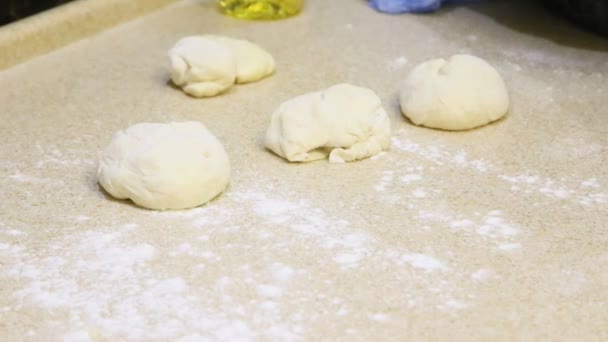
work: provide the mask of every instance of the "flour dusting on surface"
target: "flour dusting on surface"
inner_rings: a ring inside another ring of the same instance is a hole
[[[131,244],[125,242],[130,234],[118,232],[112,233],[101,233],[89,231],[53,242],[49,246],[49,250],[61,250],[65,252],[62,256],[34,256],[22,250],[11,255],[15,262],[8,274],[30,281],[15,295],[23,305],[36,305],[46,310],[68,310],[70,314],[69,330],[65,338],[93,337],[101,333],[105,336],[121,336],[131,339],[166,338],[178,337],[186,331],[202,331],[206,337],[217,339],[236,339],[251,338],[256,335],[242,319],[225,319],[225,313],[210,311],[203,297],[194,294],[191,286],[182,277],[167,277],[153,271],[149,264],[161,257],[157,248],[145,243]],[[281,290],[268,286],[260,288],[263,295],[273,297],[279,295]]]
[[[438,212],[422,209],[418,213],[418,219],[438,225],[443,228],[448,232],[470,235],[476,235],[483,241],[489,242],[493,245],[500,249],[509,249],[509,247],[505,248],[505,246],[514,246],[518,244],[516,239],[520,233],[520,229],[515,225],[507,221],[504,217],[504,213],[499,210],[493,210],[484,215],[477,213],[467,218],[461,214],[453,215],[446,211]]]
[[[460,168],[471,169],[481,172],[487,172],[493,167],[489,162],[482,159],[472,159],[468,156],[467,152],[463,150],[451,151],[445,145],[439,145],[419,144],[408,138],[406,129],[397,132],[393,136],[391,145],[393,149],[404,152],[408,152],[425,159],[431,161],[437,165],[441,166],[446,165],[452,165]]]
[[[150,229],[134,222],[97,230],[89,230],[52,239],[46,247],[35,251],[0,241],[0,255],[11,261],[7,276],[24,282],[24,286],[14,294],[15,301],[22,304],[10,308],[17,311],[34,306],[51,314],[69,313],[70,321],[49,320],[45,323],[65,332],[61,335],[67,340],[94,339],[98,337],[136,339],[160,338],[180,340],[278,338],[282,340],[292,340],[303,334],[307,321],[296,311],[289,317],[283,317],[283,306],[304,300],[329,309],[329,316],[337,318],[357,314],[357,310],[341,298],[333,280],[320,282],[327,288],[321,294],[294,292],[310,274],[306,265],[293,266],[283,257],[295,250],[308,254],[309,262],[339,272],[334,277],[350,279],[365,265],[384,265],[393,271],[406,270],[419,281],[431,284],[435,278],[443,279],[450,269],[437,253],[396,250],[388,252],[372,234],[354,226],[349,220],[331,215],[327,210],[315,207],[312,200],[282,195],[252,188],[223,195],[222,201],[203,207],[185,211],[146,212],[147,218],[167,225],[167,240],[141,240],[136,238],[141,231]],[[458,292],[451,288],[449,281],[443,280],[427,291],[425,298],[414,300],[412,306],[427,305],[449,310],[449,303]],[[213,286],[197,284],[197,277],[222,270]],[[168,266],[185,262],[192,266],[187,274],[177,274]],[[254,244],[256,239],[266,246],[262,258],[250,260],[246,254],[260,255]],[[367,317],[372,321],[383,322],[390,320],[388,315],[378,312]],[[238,234],[249,234],[253,243],[231,243]],[[89,216],[81,215],[73,218],[73,222],[84,226],[92,221]],[[265,273],[253,272],[253,262],[264,265]],[[236,299],[248,293],[252,299],[248,302]],[[257,220],[255,231],[246,223],[252,219]],[[370,281],[379,281],[388,274],[382,273]],[[230,264],[222,264],[227,257],[233,260]]]
[[[581,181],[577,184],[564,178],[560,179],[555,179],[548,177],[542,177],[536,174],[531,173],[527,173],[513,176],[507,175],[499,175],[499,179],[512,184],[510,190],[528,195],[535,194],[541,194],[552,199],[572,201],[584,206],[591,206],[608,204],[608,193],[602,191],[602,188],[595,177]]]
[[[413,267],[422,269],[426,271],[426,272],[430,272],[440,270],[448,270],[444,263],[437,259],[431,256],[420,254],[407,254],[402,256],[402,259],[408,263]]]
[[[474,281],[479,282],[485,282],[490,279],[493,275],[494,273],[492,270],[484,268],[480,268],[482,269],[477,270],[471,274],[471,277]]]
[[[390,69],[400,69],[406,66],[408,63],[409,62],[407,58],[403,56],[400,56],[391,61],[389,64]]]

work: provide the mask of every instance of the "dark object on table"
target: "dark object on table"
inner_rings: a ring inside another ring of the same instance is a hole
[[[608,36],[608,0],[543,0],[546,5],[561,12],[576,22],[592,30]]]
[[[62,4],[72,0],[0,0],[0,26],[20,19],[40,12]]]

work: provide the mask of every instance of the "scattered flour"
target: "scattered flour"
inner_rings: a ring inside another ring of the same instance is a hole
[[[608,203],[608,194],[600,191],[602,188],[596,178],[591,178],[583,181],[578,184],[571,185],[569,181],[565,179],[558,180],[546,177],[542,177],[536,174],[529,173],[513,176],[509,175],[499,175],[499,179],[512,184],[511,190],[515,192],[520,192],[526,194],[541,194],[547,197],[559,200],[570,200],[584,206],[600,205]]]
[[[37,177],[25,174],[19,171],[15,171],[10,176],[9,174],[8,179],[19,183],[30,184],[42,184],[60,186],[64,185],[64,182],[62,180],[43,177]]]
[[[472,273],[471,276],[472,279],[477,282],[484,282],[490,279],[494,274],[494,272],[490,269],[484,268],[482,268]]]
[[[333,259],[335,262],[340,264],[347,265],[356,265],[358,262],[362,257],[361,255],[345,253],[341,253],[341,254],[336,255]]]
[[[481,172],[486,172],[494,167],[490,163],[481,159],[470,159],[465,151],[459,150],[454,152],[450,151],[446,146],[440,145],[423,145],[416,143],[407,137],[407,133],[406,130],[401,130],[392,136],[392,148],[399,151],[412,153],[418,156],[428,160],[438,165],[451,165],[466,169],[470,169]]]
[[[159,257],[157,249],[147,243],[127,244],[122,232],[108,233],[89,231],[51,242],[47,253],[38,252],[31,254],[24,250],[13,250],[10,256],[14,261],[8,275],[26,280],[25,286],[15,294],[20,304],[14,310],[20,309],[22,305],[36,305],[51,312],[68,310],[70,319],[53,321],[53,313],[49,314],[46,324],[63,325],[71,331],[64,336],[66,340],[80,341],[101,336],[133,340],[152,339],[176,339],[186,331],[199,331],[208,339],[250,339],[256,335],[247,324],[238,319],[228,320],[221,313],[209,311],[202,298],[189,294],[190,287],[183,278],[166,278],[153,272],[149,264]],[[52,250],[60,250],[65,253],[60,256],[53,256]]]
[[[294,277],[295,271],[290,267],[280,263],[273,263],[269,268],[271,274],[273,279],[278,283],[285,283],[289,281]]]
[[[373,321],[379,322],[383,322],[389,320],[389,316],[385,314],[381,313],[377,313],[369,315],[369,319]]]
[[[568,137],[557,140],[551,144],[547,145],[545,152],[556,158],[566,158],[569,160],[597,155],[606,149],[603,145],[580,138]]]
[[[418,214],[418,218],[424,222],[432,222],[450,230],[455,233],[474,234],[501,249],[505,249],[504,246],[508,246],[514,249],[517,242],[513,240],[519,235],[520,229],[515,225],[507,221],[504,217],[504,213],[499,210],[493,210],[484,215],[477,213],[471,217],[465,217],[461,214],[453,215],[446,210],[438,212],[427,210],[419,210]]]
[[[398,179],[403,183],[408,184],[414,182],[416,182],[422,180],[422,176],[419,174],[407,174],[402,176]]]
[[[382,172],[382,175],[379,183],[375,186],[374,187],[375,190],[380,191],[386,191],[388,187],[393,181],[395,172],[391,170],[387,170]]]
[[[444,263],[434,257],[422,254],[406,254],[401,257],[404,261],[408,263],[413,267],[425,270],[427,272],[431,272],[439,270],[444,271],[448,269],[444,264]]]
[[[418,157],[428,160],[439,166],[457,167],[484,173],[490,171],[498,172],[498,179],[512,184],[510,189],[515,192],[521,192],[525,194],[531,194],[538,193],[551,198],[572,201],[584,206],[601,205],[608,203],[608,193],[600,191],[602,187],[595,176],[574,185],[572,180],[564,179],[554,179],[542,176],[533,172],[529,172],[517,175],[500,174],[500,169],[483,159],[471,159],[464,150],[451,151],[447,146],[439,145],[421,145],[408,138],[406,130],[400,130],[392,137],[392,146],[394,151],[398,151],[412,153]],[[404,185],[421,180],[424,176],[418,173],[398,175],[395,170],[384,171],[379,183],[374,188],[378,191],[386,191],[396,178],[400,179]],[[573,139],[561,139],[560,148],[567,144],[568,153],[581,157],[598,153],[603,148],[598,144],[586,144],[582,141]]]
[[[402,56],[399,57],[394,59],[395,60],[390,61],[389,65],[390,69],[400,69],[404,67],[408,64],[408,60],[406,57]]]
[[[63,337],[63,341],[66,342],[82,342],[93,341],[92,336],[86,331],[75,331],[64,335]]]
[[[26,233],[22,231],[14,229],[0,229],[0,234],[3,234],[11,236],[19,236],[26,235]],[[1,223],[0,225],[1,227]]]
[[[412,196],[416,198],[422,198],[426,197],[427,194],[426,191],[425,191],[421,189],[417,189],[412,192]]]
[[[263,297],[274,298],[280,297],[283,293],[283,290],[279,287],[276,286],[263,284],[264,285],[258,285],[257,287],[257,291],[259,295]]]
[[[585,187],[598,188],[600,187],[596,178],[591,178],[586,180],[581,183],[581,187]]]
[[[287,225],[293,232],[306,238],[315,239],[318,243],[319,247],[330,250],[335,250],[334,263],[353,266],[370,254],[369,244],[373,242],[368,236],[362,233],[353,233],[349,228],[350,223],[343,219],[334,219],[330,217],[322,210],[310,207],[305,201],[292,202],[286,199],[273,197],[261,192],[244,192],[235,194],[237,200],[245,205],[253,203],[253,212],[266,219],[269,223]]]
[[[578,59],[566,54],[560,55],[561,54],[548,53],[544,51],[527,48],[524,50],[520,50],[512,48],[507,49],[501,49],[497,51],[505,56],[505,60],[520,61],[537,66],[543,65],[555,70],[562,70],[564,65],[568,65],[572,68],[578,69],[585,66],[586,61]]]
[[[519,243],[506,243],[498,246],[499,249],[507,251],[512,250],[519,249],[521,248],[521,244]]]
[[[506,222],[501,211],[492,211],[482,218],[483,224],[476,229],[476,231],[479,235],[486,236],[492,238],[506,238],[514,236],[518,234],[518,229],[512,225]]]
[[[522,71],[522,67],[519,64],[508,61],[505,63],[512,69],[517,72],[518,72]]]
[[[448,299],[444,304],[438,305],[438,309],[445,311],[448,310],[453,310],[453,309],[457,310],[461,310],[466,308],[470,305],[462,301],[452,299]]]

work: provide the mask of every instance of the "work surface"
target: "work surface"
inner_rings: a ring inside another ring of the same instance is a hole
[[[176,340],[181,337],[217,339],[470,340],[608,340],[608,157],[608,40],[580,31],[527,2],[498,1],[467,7],[449,7],[433,15],[388,16],[371,11],[364,1],[310,0],[301,16],[277,22],[243,22],[218,14],[212,1],[184,1],[0,73],[0,333],[3,341],[38,340]],[[165,122],[198,119],[221,139],[232,161],[232,183],[225,193],[204,207],[186,211],[152,212],[106,196],[96,182],[96,156],[116,131],[138,122]],[[290,164],[263,149],[262,140],[273,110],[288,98],[345,81],[374,89],[382,99],[393,125],[392,150],[371,159],[339,166],[323,162]],[[445,132],[412,126],[397,110],[398,84],[414,65],[425,60],[467,52],[487,59],[506,78],[513,106],[506,120],[469,132]],[[258,83],[238,86],[222,96],[206,99],[191,98],[169,84],[166,51],[183,35],[211,33],[251,39],[270,51],[277,60],[277,74]]]

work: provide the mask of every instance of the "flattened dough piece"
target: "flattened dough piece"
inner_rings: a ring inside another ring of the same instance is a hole
[[[285,102],[273,113],[270,126],[267,130],[265,144],[268,149],[291,162],[309,162],[329,157],[330,163],[343,163],[367,158],[388,149],[390,145],[390,121],[378,97],[372,90],[347,84],[339,84],[322,91],[314,92],[299,96]]]
[[[257,81],[273,73],[275,69],[275,62],[272,56],[257,45],[248,41],[213,35],[204,35],[181,38],[169,52],[172,79],[175,84],[181,87],[188,94],[195,97],[205,97],[214,96],[230,88],[234,83],[245,83]]]
[[[499,119],[507,113],[509,106],[509,98],[505,83],[497,71],[483,59],[469,55],[455,55],[447,60],[441,59],[431,60],[418,65],[409,73],[402,86],[400,93],[400,101],[402,113],[417,125],[447,130],[464,130],[482,126]]]
[[[176,122],[172,123],[141,123],[130,126],[126,130],[117,132],[108,146],[100,154],[98,168],[98,179],[102,187],[116,199],[130,199],[139,206],[157,210],[193,208],[206,203],[220,194],[228,186],[230,175],[230,166],[228,157],[220,141],[200,122]]]

